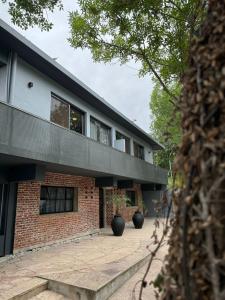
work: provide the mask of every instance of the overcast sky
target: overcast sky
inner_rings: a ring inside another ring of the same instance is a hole
[[[12,24],[7,10],[7,6],[0,1],[0,17],[10,25],[12,26],[37,46],[53,58],[57,58],[57,62],[67,69],[106,100],[118,110],[129,118],[146,131],[149,132],[150,119],[149,102],[152,87],[152,83],[150,77],[139,78],[137,72],[138,67],[132,62],[126,65],[121,66],[117,63],[110,64],[94,63],[89,50],[76,50],[71,47],[66,39],[69,37],[68,12],[74,10],[78,7],[75,0],[63,0],[64,7],[64,11],[55,11],[54,14],[50,14],[49,19],[53,22],[54,26],[52,30],[48,32],[42,32],[37,27],[24,31]]]

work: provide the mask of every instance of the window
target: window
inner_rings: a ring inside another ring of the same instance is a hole
[[[111,130],[110,128],[99,121],[91,117],[90,122],[91,126],[90,131],[91,138],[99,142],[107,145],[111,145]]]
[[[127,206],[136,206],[136,192],[134,191],[126,191],[126,195],[129,200],[129,203],[128,201]]]
[[[84,113],[82,112],[78,109],[60,99],[55,96],[52,95],[51,102],[51,115],[50,120],[55,123],[66,128],[68,128],[81,134],[84,134]]]
[[[54,97],[52,97],[51,102],[51,121],[57,124],[66,128],[68,128],[69,124],[69,104],[66,103]]]
[[[70,129],[75,131],[81,134],[84,134],[84,113],[82,113],[73,107],[71,105],[70,110]]]
[[[116,132],[116,141],[120,141],[124,140],[125,142],[125,148],[123,147],[122,151],[127,153],[130,154],[130,139],[124,135],[117,131]],[[121,150],[121,148],[119,144],[117,148],[117,146],[115,147],[119,150]]]
[[[144,147],[140,145],[135,142],[134,143],[134,156],[143,160],[145,159],[144,156]]]
[[[46,214],[55,213],[68,212],[77,211],[78,207],[78,196],[77,189],[70,187],[59,187],[45,186],[41,186],[40,208],[40,214]]]

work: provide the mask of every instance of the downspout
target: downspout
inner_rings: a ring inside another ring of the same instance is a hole
[[[10,51],[9,58],[8,68],[7,77],[7,102],[8,104],[12,104],[13,103],[14,95],[15,81],[16,77],[17,61],[17,53],[12,51]]]

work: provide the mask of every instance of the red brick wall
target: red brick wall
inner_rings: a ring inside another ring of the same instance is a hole
[[[47,173],[44,182],[27,182],[19,183],[18,188],[16,217],[14,249],[30,247],[36,245],[69,237],[79,233],[94,229],[99,228],[99,189],[95,187],[95,183],[93,178],[53,173]],[[59,186],[78,187],[78,212],[59,213],[42,215],[39,214],[40,190],[41,184],[46,185]]]
[[[142,201],[141,203],[142,197],[142,193],[141,188],[139,184],[135,184],[133,189],[128,189],[131,190],[135,190],[136,192],[137,202],[137,206],[128,207],[130,206],[125,206],[121,208],[120,213],[126,222],[128,222],[132,220],[132,217],[134,213],[138,208],[138,206],[142,206]],[[115,189],[110,189],[106,190],[106,220],[108,225],[110,225],[114,214],[116,209],[109,201],[113,194],[116,194],[124,196],[126,193],[126,189],[121,189],[113,188]]]

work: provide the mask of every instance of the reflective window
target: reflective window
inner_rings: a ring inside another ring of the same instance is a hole
[[[69,124],[69,104],[66,103],[52,96],[51,103],[51,115],[50,120],[55,123],[66,128],[68,128]]]
[[[77,189],[70,187],[59,187],[45,186],[41,186],[40,207],[40,214],[44,214],[57,213],[66,212],[77,211],[78,205]]]
[[[81,134],[84,134],[84,113],[83,113],[71,106],[70,109],[70,129],[75,131]]]
[[[90,130],[91,138],[99,142],[107,145],[111,145],[111,128],[110,128],[101,122],[91,117],[91,118],[90,122],[91,126]]]
[[[68,103],[64,102],[63,100],[59,99],[55,96],[52,95],[51,104],[51,115],[50,120],[55,123],[66,128],[68,128],[81,134],[85,134],[84,125],[84,113],[82,112],[78,109]]]
[[[134,156],[143,160],[145,159],[144,154],[144,147],[135,142],[134,143]]]
[[[117,131],[116,132],[116,138],[117,144],[120,140],[121,142],[124,141],[124,147],[123,147],[122,151],[127,153],[130,154],[130,139],[124,135]],[[118,148],[120,151],[121,149],[119,147],[115,147]]]
[[[127,203],[127,206],[136,206],[136,192],[134,191],[126,191],[126,195],[129,200]]]

